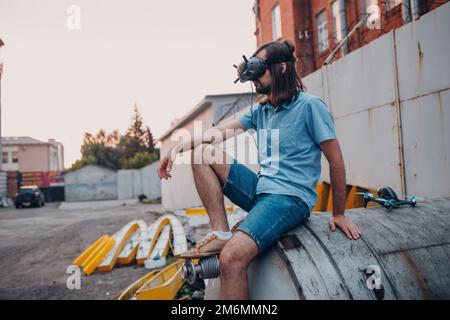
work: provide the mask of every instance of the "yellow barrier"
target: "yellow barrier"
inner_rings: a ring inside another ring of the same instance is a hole
[[[315,206],[312,211],[327,211],[332,212],[333,208],[332,201],[332,189],[329,183],[325,182],[319,182],[316,187],[317,197],[317,202]],[[364,197],[355,193],[359,192],[369,192],[377,196],[377,190],[373,189],[368,189],[357,186],[347,185],[346,188],[346,194],[345,209],[359,208],[364,206]],[[366,207],[375,207],[380,205],[373,202],[369,202]]]
[[[170,265],[159,272],[155,275],[148,281],[137,291],[135,296],[137,300],[173,300],[180,289],[184,284],[184,280],[182,277],[182,268],[185,262],[183,259],[181,259]]]
[[[120,253],[131,236],[136,231],[141,228],[146,228],[145,222],[139,220],[130,222],[113,235],[115,241],[115,245],[112,249],[104,259],[97,267],[99,271],[104,272],[111,271],[116,263],[118,257]]]
[[[107,241],[102,244],[103,245],[96,250],[95,250],[86,263],[83,269],[83,271],[86,275],[90,275],[104,259],[115,245],[115,239],[110,237],[108,237]]]
[[[207,212],[205,208],[201,207],[199,208],[189,208],[185,210],[185,214],[188,215],[207,215]],[[233,213],[233,211],[234,207],[232,206],[228,207],[225,208],[225,209],[227,213]]]
[[[95,250],[105,242],[108,238],[108,236],[107,235],[103,235],[92,244],[78,257],[73,261],[73,264],[78,266],[80,267]]]
[[[135,295],[136,291],[140,289],[143,285],[153,278],[160,270],[155,270],[150,272],[136,281],[120,293],[119,294],[114,300],[129,300]]]

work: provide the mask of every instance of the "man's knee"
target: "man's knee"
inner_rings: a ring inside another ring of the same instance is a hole
[[[219,257],[220,263],[220,269],[222,273],[228,273],[228,271],[245,268],[246,266],[243,262],[243,261],[239,259],[239,251],[234,248],[229,248],[225,247],[221,252]]]
[[[230,271],[246,269],[249,264],[252,260],[258,253],[258,248],[256,244],[252,239],[245,234],[238,231],[233,237],[225,246],[221,252],[219,257],[220,261],[220,267],[223,272],[226,273]]]

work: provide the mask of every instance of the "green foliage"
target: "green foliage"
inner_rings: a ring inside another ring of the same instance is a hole
[[[158,156],[155,152],[151,153],[145,152],[138,152],[140,153],[136,153],[134,157],[125,160],[123,164],[123,169],[139,169],[148,165],[158,160]]]
[[[133,158],[137,153],[143,152],[147,151],[146,135],[146,131],[144,130],[142,117],[136,105],[134,107],[134,114],[132,118],[132,122],[126,133],[124,137],[124,156],[125,160]]]
[[[70,171],[77,169],[89,164],[94,164],[115,170],[122,169],[139,169],[159,159],[159,149],[155,148],[155,141],[151,132],[148,126],[144,128],[143,119],[136,105],[134,107],[134,114],[132,118],[132,122],[125,135],[123,136],[116,130],[109,134],[105,130],[101,129],[95,136],[90,133],[85,133],[83,144],[81,148],[82,159],[76,161],[69,170]]]

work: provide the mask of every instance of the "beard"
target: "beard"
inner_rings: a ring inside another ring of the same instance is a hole
[[[270,93],[271,91],[271,87],[270,85],[266,86],[264,86],[260,83],[257,84],[259,85],[255,85],[255,91],[259,94],[264,94],[266,95]]]

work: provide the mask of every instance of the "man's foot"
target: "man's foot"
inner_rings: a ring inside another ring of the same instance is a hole
[[[215,255],[219,254],[225,245],[230,239],[223,240],[225,239],[219,239],[216,234],[209,232],[205,238],[204,238],[193,248],[180,255],[181,258],[186,259],[194,259],[206,257]]]

